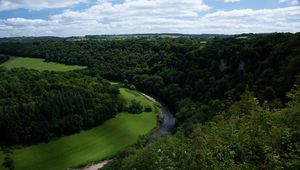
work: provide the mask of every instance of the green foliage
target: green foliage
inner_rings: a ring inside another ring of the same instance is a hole
[[[120,169],[124,170],[129,169],[179,169],[183,170],[194,169],[300,169],[299,128],[300,115],[299,110],[300,104],[290,101],[295,105],[291,105],[287,108],[272,112],[266,107],[261,107],[256,99],[250,92],[246,91],[241,97],[241,100],[233,103],[225,113],[214,117],[212,120],[204,124],[194,124],[192,131],[187,137],[183,137],[179,131],[177,135],[151,145],[144,149],[136,151],[134,154],[130,154],[124,158],[107,166],[105,169]],[[292,94],[299,93],[299,89],[294,89]]]
[[[188,99],[185,100],[182,100],[179,104],[179,110],[176,114],[177,122],[177,124],[180,124],[182,128],[183,127],[185,132],[190,133],[192,127],[191,125],[195,123],[203,123],[211,119],[215,116],[224,111],[225,107],[224,103],[222,101],[218,100],[213,100],[208,103],[209,104],[205,104],[198,102],[194,102]]]
[[[287,97],[291,100],[290,104],[296,103],[300,103],[300,89],[299,85],[295,85],[293,89],[287,94]]]
[[[9,61],[9,56],[3,55],[0,54],[0,64],[1,64],[7,61],[8,59]]]
[[[123,112],[119,113],[113,118],[106,121],[102,124],[92,129],[81,131],[80,133],[61,137],[46,143],[42,143],[13,150],[14,152],[12,156],[14,160],[15,169],[45,170],[61,170],[81,165],[85,165],[93,161],[99,161],[114,156],[128,147],[135,144],[140,138],[140,136],[147,136],[151,131],[157,127],[157,123],[158,107],[151,112],[139,114],[131,114]],[[153,102],[148,100],[140,93],[126,89],[120,89],[120,98],[122,98],[126,101],[130,102],[132,98],[128,93],[134,93],[137,101],[143,104],[143,106],[149,106],[157,107]],[[2,161],[5,155],[0,152],[0,160]],[[139,142],[144,143],[145,138]],[[1,166],[0,170],[5,170]]]
[[[133,154],[130,155],[120,162],[120,160],[116,160],[110,165],[104,168],[104,170],[116,170],[135,169],[139,170],[142,169],[146,170],[163,169],[187,169],[187,167],[191,167],[193,158],[191,156],[191,151],[186,142],[181,138],[171,137],[164,141],[161,141],[153,145],[148,146],[146,150],[139,150]]]
[[[130,105],[128,109],[128,110],[130,113],[139,114],[143,112],[143,107],[140,102],[136,100],[132,100]]]
[[[9,170],[13,170],[15,169],[14,162],[11,156],[12,152],[9,150],[6,149],[3,151],[5,155],[3,161],[2,166],[3,164],[3,167]]]
[[[145,106],[144,112],[152,112],[152,107],[147,106],[146,108]]]
[[[1,146],[7,145],[30,144],[48,140],[54,137],[64,136],[63,135],[76,133],[83,129],[91,128],[114,116],[119,111],[123,104],[118,97],[119,92],[117,88],[110,85],[107,81],[75,73],[38,72],[38,71],[23,69],[10,69],[12,70],[0,69],[0,132],[1,136],[0,143]]]
[[[256,112],[260,112],[260,107],[256,107],[259,105],[259,101],[253,95],[253,94],[248,91],[245,91],[241,96],[241,100],[239,101],[234,103],[229,109],[229,114],[237,115],[242,114],[250,114]]]
[[[0,53],[9,55],[22,56],[30,56],[38,58],[43,58],[47,61],[58,62],[66,64],[74,64],[87,66],[90,68],[84,73],[94,76],[100,75],[110,80],[122,82],[128,87],[134,84],[131,88],[135,88],[153,94],[169,103],[176,110],[181,99],[188,98],[206,104],[211,100],[219,99],[224,101],[228,96],[237,101],[248,85],[250,91],[254,92],[259,101],[278,99],[285,102],[285,93],[290,90],[294,82],[296,76],[299,72],[298,66],[299,54],[299,44],[300,38],[299,34],[271,34],[269,35],[247,35],[248,39],[224,38],[216,38],[208,41],[203,46],[203,39],[187,38],[172,39],[168,38],[152,38],[128,39],[104,41],[81,41],[73,42],[53,40],[39,42],[17,43],[13,42],[1,43],[0,48]]]
[[[123,82],[123,86],[126,88],[133,90],[136,90],[136,88],[132,83],[131,85],[127,79],[126,78]]]
[[[300,34],[270,34],[268,35],[247,35],[247,39],[231,38],[219,38],[209,39],[204,46],[201,39],[189,38],[152,38],[128,39],[104,41],[84,41],[72,42],[52,40],[40,42],[17,43],[9,42],[0,44],[0,53],[15,56],[29,56],[46,59],[48,61],[88,66],[89,69],[78,71],[82,75],[105,78],[114,81],[124,82],[125,87],[136,89],[152,94],[166,102],[176,113],[178,127],[185,136],[179,135],[151,145],[144,150],[132,151],[129,156],[123,155],[124,159],[120,158],[109,166],[112,169],[157,169],[157,167],[164,169],[214,169],[299,169],[299,90],[297,86],[286,96],[297,80],[296,75],[300,72],[299,68]],[[64,124],[72,124],[76,121],[75,127],[69,126],[75,131],[87,120],[76,117],[67,117]],[[130,107],[132,103],[112,105],[100,102],[95,110],[104,110],[107,105],[117,110]],[[28,92],[21,89],[23,83],[12,83],[13,95],[26,96]],[[128,97],[128,102],[139,97],[134,93],[121,89]],[[50,89],[45,88],[42,81],[42,87],[36,86],[33,94],[39,94]],[[8,82],[4,81],[0,83],[0,93],[9,96],[5,87]],[[43,99],[48,102],[60,99],[50,95]],[[64,83],[53,86],[53,90],[58,90]],[[18,115],[19,111],[7,110],[12,115]],[[12,75],[10,82],[19,82]],[[93,124],[94,120],[88,117],[87,122]],[[32,108],[32,104],[28,102],[25,108]],[[24,100],[28,97],[21,97],[14,100]],[[90,115],[94,112],[88,110],[85,115]],[[102,118],[103,114],[96,114],[98,119]],[[181,154],[173,156],[173,151]],[[144,108],[148,106],[141,102]],[[40,126],[34,127],[41,130]],[[19,116],[13,116],[15,120]],[[186,149],[181,151],[181,147]],[[184,151],[189,151],[186,155]]]

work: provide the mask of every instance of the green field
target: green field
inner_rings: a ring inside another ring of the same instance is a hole
[[[90,130],[84,131],[78,134],[62,137],[49,142],[13,150],[12,158],[13,158],[16,170],[63,170],[67,168],[74,167],[87,164],[94,161],[99,161],[112,156],[123,150],[127,147],[136,143],[140,135],[147,135],[157,127],[157,116],[159,112],[159,107],[153,102],[145,98],[143,95],[136,91],[129,90],[124,88],[120,88],[120,95],[128,103],[133,99],[139,100],[144,107],[151,106],[153,111],[149,113],[135,114],[124,113],[119,113],[116,117],[109,120],[97,127]],[[13,58],[1,65],[8,68],[23,67],[39,70],[66,71],[85,68],[86,67],[74,66],[68,66],[61,64],[44,62],[42,59],[22,58]],[[2,164],[2,162],[4,155],[0,152],[0,159]],[[1,164],[0,170],[5,170]],[[112,84],[117,85],[117,82]]]
[[[135,99],[141,102],[143,106],[153,106],[153,112],[149,113],[136,114],[120,113],[114,118],[107,121],[103,124],[93,129],[86,131],[82,131],[81,133],[56,139],[48,143],[44,143],[16,150],[14,150],[13,159],[15,163],[16,170],[62,170],[71,167],[86,164],[92,161],[98,161],[114,155],[137,142],[139,136],[149,134],[157,125],[157,117],[159,109],[156,105],[137,92],[122,88],[120,88],[121,95],[126,101],[130,101],[131,99]],[[0,159],[3,160],[3,155],[0,153]],[[1,165],[0,170],[4,169]]]
[[[45,62],[44,59],[27,58],[23,58],[20,57],[16,58],[12,58],[6,62],[0,65],[9,69],[14,68],[18,68],[25,67],[23,68],[33,69],[41,71],[49,70],[50,71],[67,71],[86,68],[87,67],[72,65],[73,66],[61,64],[50,62]]]

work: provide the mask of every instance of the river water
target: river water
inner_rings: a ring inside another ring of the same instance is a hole
[[[161,138],[170,135],[173,131],[174,133],[175,128],[176,118],[175,120],[174,114],[172,114],[170,110],[165,103],[159,100],[155,99],[151,97],[151,101],[152,100],[160,104],[161,109],[161,113],[159,114],[163,117],[163,121],[159,128],[152,133],[149,138],[147,144],[151,143]],[[145,96],[147,97],[146,94]],[[148,97],[149,99],[149,96]]]

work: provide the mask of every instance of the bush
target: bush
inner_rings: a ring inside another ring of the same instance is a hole
[[[132,100],[131,103],[131,104],[128,109],[128,110],[130,113],[139,114],[143,112],[143,107],[140,102],[136,100]]]
[[[130,84],[128,88],[132,90],[136,90],[136,87],[132,84]]]
[[[9,56],[4,55],[0,55],[0,64],[1,64],[7,61],[8,59],[9,61]]]
[[[146,106],[148,107],[145,107],[144,112],[152,112],[152,108],[150,106]]]

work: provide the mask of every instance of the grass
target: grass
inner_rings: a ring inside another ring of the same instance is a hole
[[[147,99],[138,92],[122,88],[120,88],[121,96],[128,102],[133,99],[140,101],[143,106],[150,106],[153,108],[153,112],[139,114],[119,113],[116,117],[109,120],[103,124],[93,129],[69,136],[63,137],[52,141],[48,143],[44,143],[14,150],[12,156],[15,163],[15,170],[60,170],[81,165],[87,164],[92,161],[98,161],[114,155],[123,150],[127,147],[136,143],[140,135],[148,135],[157,125],[157,117],[159,109],[153,102]],[[1,152],[0,157],[1,162],[3,159],[3,155]],[[0,170],[5,170],[1,165]]]
[[[140,101],[143,106],[145,107],[149,106],[147,107],[152,107],[154,109],[152,106],[153,106],[153,103],[151,101],[147,100],[143,100],[145,97],[138,92],[136,91],[131,90],[124,88],[120,88],[120,93],[124,95],[125,96],[127,100],[126,101],[128,105],[130,104],[131,100],[135,100],[133,99]]]
[[[13,150],[13,155],[12,155],[15,165],[15,169],[20,170],[42,170],[61,170],[86,164],[94,161],[98,161],[115,155],[127,147],[136,143],[140,135],[148,135],[157,125],[157,116],[159,112],[159,107],[154,103],[143,96],[139,92],[123,88],[120,88],[121,97],[123,97],[128,104],[134,99],[140,101],[144,108],[148,106],[152,107],[153,112],[139,114],[119,113],[116,117],[109,120],[97,127],[90,130],[84,131],[78,134],[62,137],[49,142]],[[23,67],[42,71],[46,70],[57,71],[67,71],[85,68],[80,66],[68,66],[61,64],[44,62],[42,59],[22,58],[13,58],[1,65],[7,68]],[[0,152],[0,162],[2,162],[4,155]],[[3,166],[0,166],[0,170],[4,170]],[[112,83],[116,85],[118,83]]]
[[[73,66],[61,64],[50,62],[45,62],[44,59],[28,58],[18,57],[16,58],[12,58],[4,63],[0,65],[1,66],[3,66],[9,69],[14,68],[18,68],[22,67],[30,69],[33,69],[41,71],[49,70],[50,71],[69,71],[79,69],[83,69],[87,67],[72,65]]]

